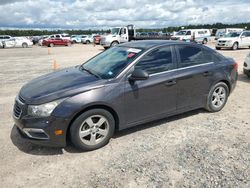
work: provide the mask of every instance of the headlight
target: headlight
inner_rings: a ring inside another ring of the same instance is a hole
[[[28,115],[39,117],[46,117],[50,116],[50,115],[53,111],[61,102],[65,100],[65,98],[64,98],[62,99],[61,99],[47,103],[40,105],[29,105],[28,108]]]

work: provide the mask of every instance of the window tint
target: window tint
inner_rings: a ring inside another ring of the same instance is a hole
[[[221,57],[217,54],[214,52],[207,50],[203,49],[204,61],[202,62],[206,63],[213,62],[217,63],[217,62],[221,61]]]
[[[191,35],[191,31],[187,31],[186,34],[187,35]]]
[[[60,35],[56,35],[56,38],[60,38]]]
[[[245,32],[248,34],[245,36],[250,37],[250,32]]]
[[[172,57],[171,48],[169,47],[161,47],[163,48],[156,49],[147,54],[135,65],[135,69],[141,69],[146,71],[150,74],[158,73],[161,72],[169,70],[174,69],[174,64],[172,61]]]
[[[180,67],[186,67],[200,64],[205,63],[207,63],[206,61],[204,62],[204,57],[201,49],[197,47],[182,45],[177,46],[177,48],[179,51],[181,63],[180,61]]]
[[[241,36],[247,36],[247,33],[245,31],[244,34],[243,32]]]

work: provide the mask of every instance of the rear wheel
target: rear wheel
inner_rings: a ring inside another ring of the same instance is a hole
[[[67,46],[71,46],[71,43],[69,42],[68,41]]]
[[[55,44],[51,43],[50,42],[49,47],[54,47],[54,45]]]
[[[208,42],[206,38],[205,38],[202,43],[204,44],[208,44],[206,43]]]
[[[90,44],[90,41],[88,40],[87,39],[86,44]]]
[[[107,144],[112,136],[113,136],[115,128],[115,121],[111,113],[103,109],[93,109],[85,112],[76,119],[73,123],[70,128],[70,137],[73,144],[78,148],[86,151],[98,149],[98,148],[102,147]]]
[[[238,48],[238,44],[239,43],[235,42],[232,47],[233,50],[237,50]]]
[[[215,84],[211,89],[208,96],[207,100],[207,104],[206,109],[211,112],[217,112],[221,110],[225,105],[227,101],[229,93],[229,89],[227,85],[223,82],[218,82],[220,83]]]
[[[22,46],[23,48],[27,48],[28,46],[28,44],[27,43],[23,43]]]

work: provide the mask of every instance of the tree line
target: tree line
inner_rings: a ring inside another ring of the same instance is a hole
[[[45,30],[23,29],[14,29],[16,30],[6,29],[7,30],[2,29],[1,31],[0,29],[0,35],[22,36],[34,36],[49,35],[57,33],[67,33],[70,35],[75,35],[88,34],[97,33],[102,34],[107,32],[110,30],[92,30],[90,29],[86,30],[82,29],[76,30]],[[165,33],[168,32],[178,31],[182,29],[182,28],[189,29],[202,29],[200,28],[207,29],[212,29],[231,28],[243,28],[250,29],[250,23],[244,23],[230,24],[217,23],[213,24],[204,24],[192,25],[188,25],[173,27],[159,28],[149,29],[141,28],[137,29],[137,32],[159,32],[161,31]]]

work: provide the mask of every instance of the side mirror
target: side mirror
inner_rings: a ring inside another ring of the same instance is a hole
[[[141,69],[135,69],[132,73],[130,77],[129,76],[129,81],[144,80],[148,79],[149,77],[148,73],[145,71]]]

